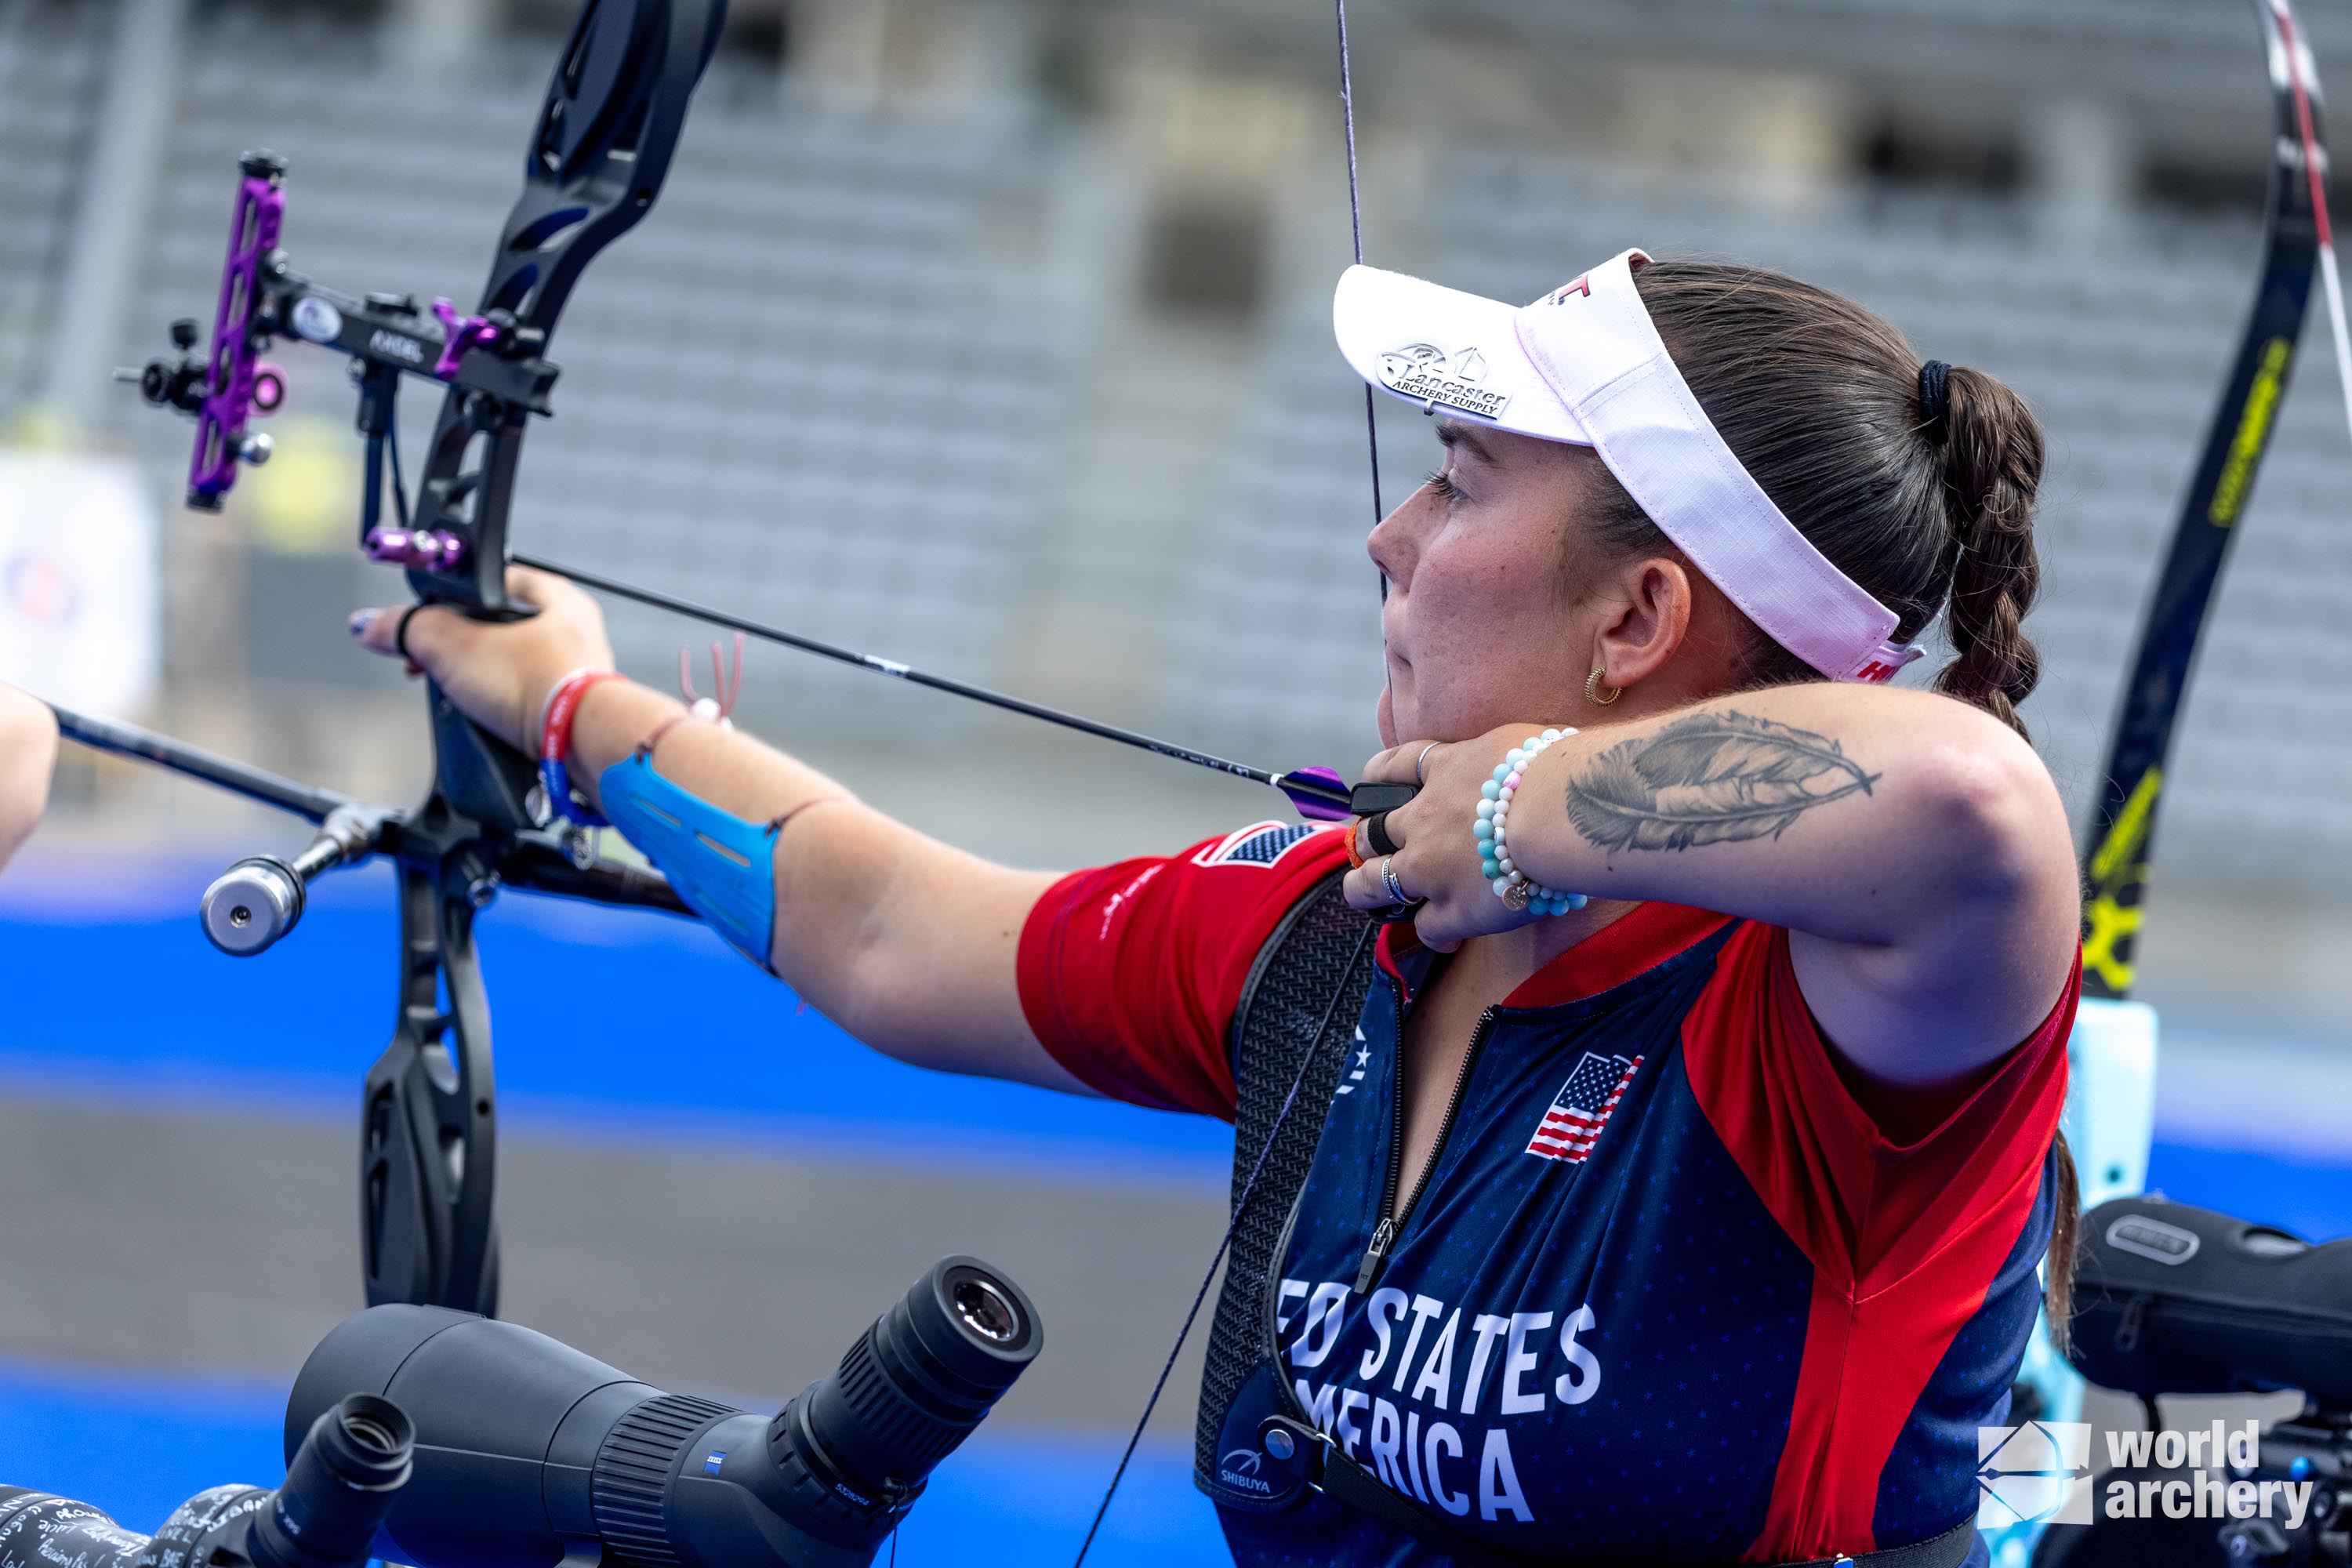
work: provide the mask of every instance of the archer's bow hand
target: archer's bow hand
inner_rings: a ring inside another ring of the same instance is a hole
[[[0,866],[4,864],[38,823],[46,805],[58,745],[58,722],[47,703],[12,687],[0,683]]]
[[[528,755],[536,755],[538,718],[549,692],[569,673],[583,668],[612,669],[614,661],[600,607],[586,594],[558,577],[520,567],[509,567],[506,579],[509,597],[536,607],[540,613],[518,622],[478,621],[447,605],[404,606],[361,610],[351,618],[352,632],[363,647],[386,657],[404,658],[432,679],[468,719]]]

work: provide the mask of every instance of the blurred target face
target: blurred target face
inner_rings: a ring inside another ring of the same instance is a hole
[[[1623,563],[1598,559],[1585,525],[1600,460],[1588,449],[1444,419],[1437,426],[1443,466],[1370,531],[1367,550],[1391,584],[1381,615],[1387,679],[1377,710],[1382,743],[1469,738],[1511,721],[1566,715],[1580,700]]]

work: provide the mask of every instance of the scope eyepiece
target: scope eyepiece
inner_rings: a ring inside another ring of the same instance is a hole
[[[976,1258],[952,1256],[939,1262],[853,1344],[834,1373],[797,1395],[768,1426],[770,1455],[784,1475],[814,1483],[817,1506],[808,1528],[845,1542],[882,1539],[919,1496],[931,1470],[976,1427],[1042,1348],[1042,1331],[1034,1308],[1017,1286]]]
[[[771,1444],[790,1444],[803,1430],[853,1486],[879,1494],[915,1485],[969,1435],[1035,1355],[1041,1343],[1034,1310],[1018,1289],[971,1258],[950,1258],[938,1264],[851,1346],[834,1375],[810,1386],[774,1423]],[[803,1408],[804,1422],[793,1421],[794,1405]]]
[[[278,1491],[237,1485],[210,1488],[186,1500],[151,1537],[124,1530],[90,1504],[0,1486],[0,1568],[54,1568],[62,1563],[83,1568],[136,1568],[158,1563],[191,1564],[248,1563],[254,1568],[363,1568],[397,1492],[411,1478],[415,1430],[399,1406],[376,1396],[353,1394],[317,1416],[289,1457],[288,1477]]]
[[[395,1494],[411,1478],[415,1435],[414,1426],[397,1405],[373,1394],[352,1394],[316,1418],[289,1462],[287,1478],[271,1506],[256,1520],[249,1539],[249,1553],[257,1568],[319,1568],[368,1558],[373,1541],[391,1511]]]

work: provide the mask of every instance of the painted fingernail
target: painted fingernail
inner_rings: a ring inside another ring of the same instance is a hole
[[[349,618],[348,625],[350,634],[355,637],[363,637],[375,619],[378,612],[372,610],[362,610],[353,613]]]

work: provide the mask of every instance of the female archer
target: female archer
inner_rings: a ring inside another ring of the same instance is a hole
[[[814,770],[615,676],[596,608],[565,583],[519,572],[536,619],[493,626],[433,609],[354,617],[367,646],[421,665],[476,720],[546,759],[553,797],[611,818],[714,925],[861,1040],[904,1061],[1231,1118],[1270,1081],[1279,1100],[1320,1000],[1257,1008],[1246,1001],[1313,901],[1412,916],[1360,933],[1331,1086],[1290,1108],[1308,1130],[1296,1170],[1269,1173],[1263,1286],[1236,1262],[1219,1330],[1235,1368],[1205,1393],[1200,1472],[1243,1563],[1855,1560],[1949,1568],[1975,1555],[1977,1426],[2000,1421],[2038,1307],[2037,1262],[2071,1256],[2072,1173],[2056,1136],[2076,987],[2077,889],[2065,813],[2014,715],[2037,670],[2019,622],[2034,597],[2039,428],[2014,394],[1981,373],[1919,361],[1892,328],[1848,300],[1769,272],[1625,254],[1522,310],[1360,267],[1338,289],[1339,345],[1360,375],[1437,416],[1443,465],[1370,535],[1387,584],[1377,778],[1421,785],[1407,805],[1341,830],[1263,823],[1179,852],[1057,876],[992,866],[883,817]],[[1942,611],[1957,657],[1928,691],[1885,686]],[[2050,1270],[2054,1322],[2064,1321],[2064,1268]]]

